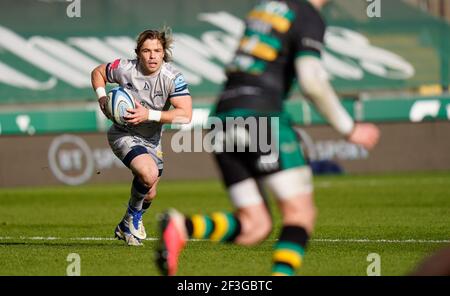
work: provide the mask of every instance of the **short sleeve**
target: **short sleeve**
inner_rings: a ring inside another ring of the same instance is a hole
[[[190,95],[188,84],[185,80],[184,76],[180,73],[178,73],[175,77],[173,81],[173,84],[169,93],[169,98]]]
[[[107,64],[106,69],[106,73],[107,79],[109,83],[120,83],[120,79],[123,75],[124,70],[129,61],[125,59],[117,59],[112,62]]]

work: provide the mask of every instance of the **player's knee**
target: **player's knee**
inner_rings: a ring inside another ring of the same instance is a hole
[[[305,222],[310,233],[313,229],[316,221],[317,213],[317,208],[313,205],[303,212],[303,214],[305,217]]]
[[[144,184],[143,185],[149,188],[153,188],[152,187],[156,182],[158,178],[158,174],[153,172],[150,170],[149,170],[139,174],[140,181]],[[156,193],[155,194],[156,196]]]
[[[317,215],[317,210],[314,204],[313,203],[309,204],[293,204],[284,211],[283,224],[288,225],[296,225],[304,227],[310,234],[313,230]]]
[[[150,196],[150,194],[147,194],[144,199],[145,204],[146,203],[150,203],[154,201],[153,200],[155,199],[155,196]]]
[[[308,207],[298,209],[295,215],[299,220],[304,221],[306,220],[307,221],[311,223],[314,223],[316,219],[317,213],[316,207],[313,205],[309,205],[311,206],[306,206]]]
[[[318,212],[316,207],[314,206],[312,206],[312,211],[311,215],[313,216],[311,218],[313,222],[314,224],[317,218],[317,214]]]
[[[246,213],[245,215],[241,215],[242,231],[242,237],[241,244],[246,245],[253,245],[259,243],[267,238],[270,234],[272,230],[272,221],[270,215],[265,211],[257,211],[259,212]]]
[[[146,197],[147,202],[148,201],[151,201],[156,197],[157,191],[155,187],[156,186],[152,186],[152,187]]]

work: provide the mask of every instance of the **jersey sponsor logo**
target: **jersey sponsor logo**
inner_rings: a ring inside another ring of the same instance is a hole
[[[175,92],[180,92],[186,90],[188,87],[188,85],[185,80],[183,75],[181,73],[179,74],[178,74],[174,81],[175,88]]]
[[[183,75],[181,74],[179,74],[175,79],[174,83],[176,88],[183,86],[187,84],[185,80]]]

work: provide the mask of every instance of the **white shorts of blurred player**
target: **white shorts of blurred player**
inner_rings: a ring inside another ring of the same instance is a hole
[[[262,183],[268,187],[274,194],[277,199],[281,201],[286,200],[300,196],[312,195],[313,191],[312,172],[309,166],[303,166],[277,172],[269,175],[263,178]],[[238,208],[243,208],[264,203],[263,197],[259,189],[257,182],[252,178],[248,178],[248,179],[232,185],[229,188],[230,197],[234,206]]]

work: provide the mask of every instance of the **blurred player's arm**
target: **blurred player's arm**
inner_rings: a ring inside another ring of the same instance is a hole
[[[91,72],[91,83],[94,90],[96,92],[98,101],[100,108],[105,115],[106,117],[110,118],[110,115],[106,113],[108,112],[106,110],[107,96],[105,88],[107,82],[108,82],[106,74],[106,69],[107,65],[106,64],[102,64],[98,66]]]
[[[342,105],[337,95],[328,80],[328,75],[319,58],[311,55],[306,55],[296,59],[295,65],[300,85],[304,93],[316,106],[321,113],[327,120],[339,133],[348,138],[351,142],[362,145],[366,148],[370,149],[378,142],[379,134],[379,130],[375,125],[368,123],[355,123]]]

